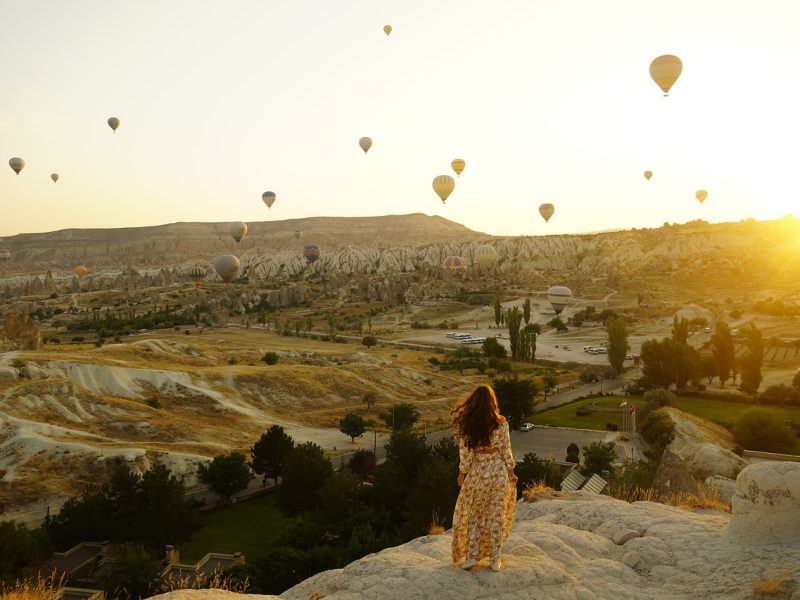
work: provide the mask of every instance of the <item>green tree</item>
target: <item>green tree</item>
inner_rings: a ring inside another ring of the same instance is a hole
[[[537,323],[525,325],[520,334],[518,359],[533,362],[535,361],[535,357],[537,346],[537,340],[538,336],[541,332],[541,328]]]
[[[394,431],[412,428],[421,415],[414,405],[410,403],[397,403],[388,411],[380,416],[388,428],[389,426]]]
[[[499,327],[501,322],[502,312],[502,308],[499,297],[495,299],[494,308],[494,314],[496,326]]]
[[[561,318],[557,316],[548,321],[548,325],[554,328],[558,332],[564,332],[568,330],[568,328]]]
[[[375,406],[377,402],[377,393],[370,391],[365,392],[362,398],[362,402],[367,405],[367,410],[371,410]]]
[[[485,357],[505,358],[507,354],[506,348],[494,337],[487,337],[483,343],[482,348]]]
[[[366,429],[366,423],[363,417],[357,413],[351,412],[345,415],[339,422],[339,431],[351,438],[351,442],[354,442],[356,437],[362,437]]]
[[[630,349],[628,337],[627,325],[623,317],[611,317],[606,320],[606,332],[608,348],[608,353],[607,355],[609,363],[618,376],[623,370],[625,357]]]
[[[677,343],[685,345],[688,343],[689,321],[684,317],[678,318],[677,313],[673,319],[671,335],[672,335],[671,339]]]
[[[580,450],[577,444],[573,443],[568,444],[566,455],[566,461],[576,464],[580,462]]]
[[[643,376],[650,386],[667,388],[674,383],[679,388],[684,387],[687,381],[694,381],[699,378],[701,361],[699,353],[691,346],[680,344],[669,338],[660,341],[653,339],[645,341],[641,348],[641,354],[643,365]]]
[[[715,332],[711,338],[711,350],[714,363],[715,375],[719,378],[721,387],[724,387],[725,383],[730,376],[735,362],[735,345],[728,324],[723,321],[717,321],[715,328]]]
[[[11,521],[0,521],[0,564],[0,589],[6,584],[12,584],[16,581],[25,579],[34,575],[35,568],[43,564],[50,556],[49,540],[43,529],[30,530],[22,524]]]
[[[707,378],[707,382],[710,384],[715,376],[717,375],[716,370],[716,364],[714,358],[711,354],[701,354],[701,362],[700,371],[703,376]]]
[[[361,343],[368,348],[375,346],[378,342],[377,338],[375,336],[371,335],[367,335],[362,338],[362,342]]]
[[[278,504],[286,512],[290,514],[300,514],[304,512],[311,511],[321,506],[321,491],[324,485],[333,472],[332,466],[321,447],[311,442],[307,442],[294,447],[285,460],[282,478],[283,482],[278,491]]]
[[[530,298],[526,298],[523,304],[523,318],[527,326],[530,322],[531,312],[531,303]]]
[[[549,393],[551,391],[556,388],[559,382],[558,377],[552,369],[548,369],[541,377],[542,386],[545,393]]]
[[[208,485],[210,490],[220,497],[223,503],[229,503],[234,494],[246,488],[253,475],[244,454],[240,452],[232,452],[215,456],[210,463],[199,463],[197,472],[199,480]]]
[[[535,381],[528,379],[519,379],[515,377],[496,378],[492,386],[496,394],[501,414],[508,420],[511,429],[518,429],[526,416],[533,413],[535,397],[538,390]]]
[[[161,580],[163,567],[160,560],[153,551],[136,544],[121,544],[115,548],[113,561],[104,572],[101,582],[107,598],[136,600],[153,597],[157,593]]]
[[[539,458],[535,453],[526,453],[521,460],[516,463],[515,472],[517,476],[517,495],[520,496],[525,488],[541,482],[554,489],[558,489],[563,478],[559,469],[554,464],[552,460]]]
[[[642,438],[649,444],[665,448],[674,440],[675,434],[675,428],[674,423],[668,414],[663,411],[656,410],[649,413],[642,424],[641,431]]]
[[[434,521],[441,525],[446,529],[452,525],[452,517],[459,491],[457,483],[458,473],[458,462],[450,462],[438,457],[429,457],[421,466],[415,478],[414,483],[406,499],[404,514],[404,533],[410,537],[425,535]]]
[[[358,449],[353,454],[348,463],[350,470],[364,481],[366,481],[370,479],[377,465],[375,454],[372,451],[364,449]]]
[[[275,352],[269,351],[264,354],[261,360],[268,365],[273,365],[277,364],[279,360],[279,355]]]
[[[506,317],[505,318],[509,333],[509,342],[511,350],[511,356],[512,360],[518,360],[520,353],[520,337],[521,315],[518,307],[514,307],[505,313]]]
[[[273,478],[276,484],[283,471],[283,464],[285,459],[294,447],[294,441],[285,431],[283,427],[274,424],[269,430],[261,435],[252,448],[250,466],[255,473],[263,476],[265,484],[268,478]]]
[[[755,394],[760,386],[763,377],[761,369],[762,369],[764,351],[762,333],[752,322],[740,329],[744,336],[746,349],[740,365],[741,377],[740,388],[747,393]]]
[[[793,453],[798,447],[798,438],[786,424],[782,416],[777,411],[761,408],[751,408],[741,414],[735,423],[733,429],[734,440],[743,448],[750,450],[779,453]]]
[[[792,387],[798,390],[800,390],[800,370],[797,370],[794,375],[793,378],[792,383]]]
[[[386,461],[399,465],[412,479],[416,475],[423,464],[429,457],[430,451],[425,441],[425,437],[417,434],[407,428],[395,431],[392,435],[389,442],[385,447],[386,451]]]
[[[583,446],[584,466],[581,472],[585,475],[600,474],[604,471],[612,471],[613,467],[613,463],[616,458],[615,446],[614,442],[594,442],[587,446]]]

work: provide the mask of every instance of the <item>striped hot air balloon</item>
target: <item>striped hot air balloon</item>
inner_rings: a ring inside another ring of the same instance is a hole
[[[195,288],[199,288],[202,282],[206,276],[206,269],[198,264],[190,269],[188,277],[193,283]]]
[[[465,258],[458,256],[447,256],[443,261],[442,265],[444,269],[451,270],[456,270],[465,268],[467,264]]]
[[[313,243],[309,243],[304,245],[303,251],[303,255],[310,265],[315,262],[320,258],[320,249],[319,245]]]
[[[564,286],[554,286],[548,289],[547,294],[552,307],[554,310],[556,315],[559,315],[567,307],[572,296],[572,293],[570,289]]]
[[[492,245],[484,244],[477,247],[474,252],[474,262],[483,267],[489,267],[493,266],[497,259],[497,251]]]

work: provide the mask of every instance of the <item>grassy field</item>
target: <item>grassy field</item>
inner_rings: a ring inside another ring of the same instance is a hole
[[[209,552],[231,553],[242,552],[249,563],[263,550],[266,543],[278,536],[283,529],[289,522],[275,504],[275,493],[266,493],[226,508],[211,510],[200,514],[200,528],[194,535],[192,541],[180,546],[181,562],[186,563],[193,563]]]
[[[559,407],[528,417],[528,421],[538,425],[604,430],[606,429],[606,423],[614,423],[622,430],[622,416],[620,402],[631,402],[640,407],[643,403],[642,399],[617,396],[594,398],[580,401]],[[584,416],[575,415],[577,408],[590,404],[594,404],[602,407],[617,408],[620,412],[613,413],[599,412]]]
[[[582,400],[528,417],[531,423],[542,425],[604,430],[607,423],[615,423],[621,427],[621,414],[607,413],[593,413],[587,416],[575,416],[576,409],[584,405],[595,404],[599,406],[618,407],[620,403],[626,401],[641,406],[644,402],[639,398],[618,396]],[[678,408],[685,412],[724,426],[733,424],[743,412],[757,405],[721,400],[686,398],[677,398]],[[800,407],[763,406],[781,414],[785,417],[800,423]]]

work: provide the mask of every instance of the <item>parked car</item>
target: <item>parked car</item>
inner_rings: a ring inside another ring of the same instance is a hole
[[[519,431],[523,432],[527,432],[533,429],[534,428],[534,424],[530,423],[524,423],[519,427]]]

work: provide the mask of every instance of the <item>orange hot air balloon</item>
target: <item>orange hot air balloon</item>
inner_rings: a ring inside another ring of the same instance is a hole
[[[75,276],[76,275],[79,279],[83,279],[88,272],[88,270],[85,266],[82,265],[78,266],[74,269]]]

